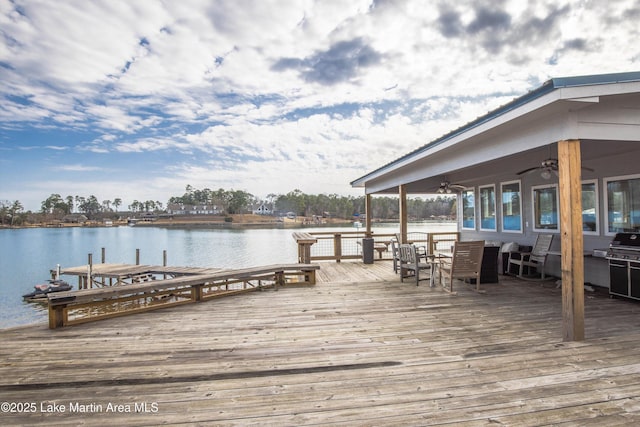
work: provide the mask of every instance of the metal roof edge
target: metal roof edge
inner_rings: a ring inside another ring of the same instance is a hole
[[[620,73],[553,78],[546,81],[540,86],[534,89],[504,105],[499,107],[452,131],[376,169],[351,182],[350,185],[354,186],[357,182],[361,181],[390,167],[442,143],[492,120],[504,114],[528,103],[542,96],[561,88],[627,82],[640,81],[640,72],[626,72]]]
[[[615,73],[595,75],[575,76],[570,77],[552,78],[551,81],[555,88],[586,86],[602,84],[609,84],[629,82],[640,81],[640,72],[624,72],[620,73]]]

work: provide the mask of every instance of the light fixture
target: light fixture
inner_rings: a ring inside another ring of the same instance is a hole
[[[549,180],[551,178],[551,174],[550,170],[546,169],[543,169],[541,173],[541,177],[546,180]]]
[[[448,181],[444,181],[442,182],[441,182],[440,186],[437,191],[437,193],[442,194],[451,194],[453,191],[451,187],[451,185]]]

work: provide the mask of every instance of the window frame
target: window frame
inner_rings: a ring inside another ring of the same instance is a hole
[[[478,197],[480,201],[479,206],[479,227],[480,231],[490,231],[497,232],[497,205],[496,188],[495,184],[489,184],[487,185],[483,185],[478,187]],[[493,228],[487,228],[483,227],[484,213],[484,207],[482,201],[482,195],[483,189],[488,189],[492,190],[493,198]]]
[[[632,180],[640,179],[640,174],[632,174],[628,175],[609,177],[603,178],[604,204],[605,226],[604,235],[609,236],[613,236],[620,231],[610,231],[609,222],[609,191],[608,186],[609,182],[615,181]]]
[[[461,205],[461,230],[471,230],[476,231],[476,220],[477,216],[476,209],[476,194],[475,187],[467,187],[462,190],[461,195],[462,204]],[[473,227],[465,227],[465,207],[466,193],[471,192],[473,193]]]
[[[524,232],[523,221],[522,191],[522,185],[521,180],[514,180],[510,181],[500,182],[500,208],[501,228],[501,232],[506,233],[514,233],[521,234]],[[503,198],[504,194],[504,186],[514,184],[518,184],[518,192],[519,214],[520,218],[518,230],[505,228],[505,213],[504,211],[505,203]]]
[[[558,233],[560,232],[560,226],[559,222],[560,218],[559,191],[559,186],[556,182],[552,184],[546,184],[536,185],[531,187],[531,192],[532,230],[535,232]],[[536,211],[537,204],[536,203],[536,190],[548,189],[553,188],[555,191],[555,203],[557,211],[556,213],[557,219],[556,224],[556,228],[540,228],[536,227],[537,225],[538,219]]]
[[[600,220],[599,209],[600,203],[599,196],[598,179],[591,179],[589,180],[583,180],[580,185],[583,186],[586,184],[594,184],[595,200],[595,231],[589,231],[584,229],[584,217],[583,220],[583,235],[600,235],[600,231],[599,224]],[[582,206],[583,212],[584,214],[584,206]],[[581,195],[583,191],[581,187]]]

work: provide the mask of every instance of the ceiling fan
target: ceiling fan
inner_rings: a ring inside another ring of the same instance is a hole
[[[457,184],[452,184],[448,181],[444,181],[442,182],[441,182],[440,186],[437,191],[437,193],[442,194],[450,194],[454,192],[458,192],[464,189],[465,187],[461,185]]]
[[[550,179],[552,175],[558,176],[558,160],[553,158],[549,158],[542,161],[540,166],[528,168],[517,173],[517,175],[521,175],[533,172],[539,170],[542,178],[546,179]],[[594,170],[585,166],[581,169],[593,172]]]

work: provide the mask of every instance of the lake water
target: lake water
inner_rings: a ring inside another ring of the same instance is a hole
[[[23,302],[22,295],[32,291],[35,284],[43,282],[51,276],[49,272],[59,264],[63,267],[73,267],[87,264],[88,254],[93,254],[93,263],[101,263],[101,251],[105,248],[107,263],[135,263],[136,249],[140,249],[140,264],[163,265],[163,250],[167,250],[167,264],[171,266],[189,266],[223,268],[239,268],[277,263],[295,263],[297,259],[297,247],[291,235],[294,230],[288,228],[248,229],[183,229],[152,227],[74,227],[64,228],[0,229],[0,329],[35,323],[48,323],[45,305]],[[456,225],[449,223],[412,223],[408,231],[437,232],[456,231]],[[398,224],[386,224],[373,228],[375,233],[393,233],[399,230]],[[355,231],[354,227],[336,228],[305,228],[305,231]],[[77,278],[66,276],[70,284],[77,288]]]

